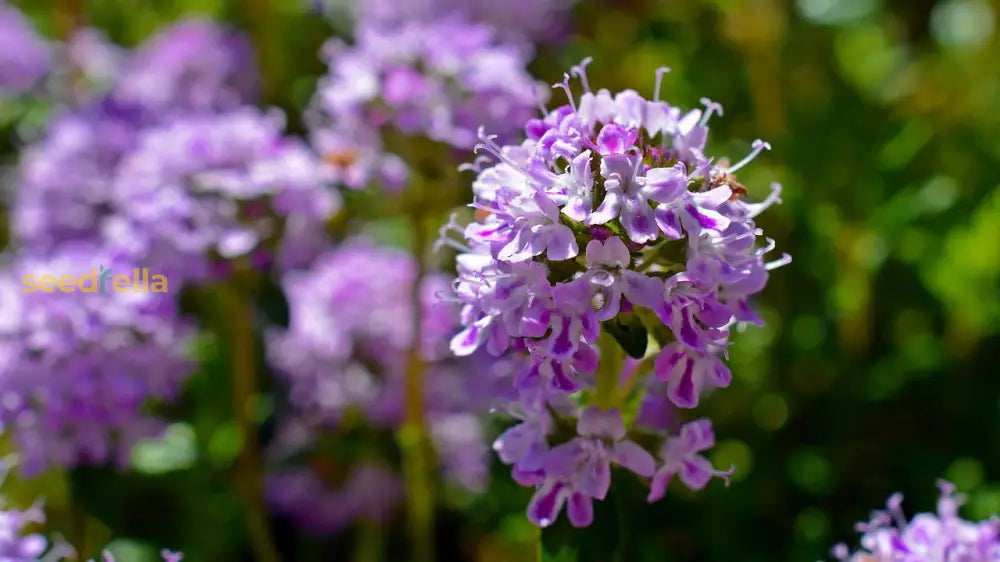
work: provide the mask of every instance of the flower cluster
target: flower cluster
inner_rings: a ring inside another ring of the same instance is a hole
[[[51,47],[34,30],[21,12],[4,1],[0,6],[0,98],[4,94],[17,94],[25,92],[37,84],[49,69],[51,61]]]
[[[22,187],[17,198],[13,220],[18,242],[30,251],[47,253],[72,240],[104,245],[129,254],[177,280],[206,278],[215,264],[255,251],[256,260],[280,260],[283,266],[296,266],[313,257],[324,242],[323,226],[339,207],[339,197],[324,184],[330,170],[300,141],[284,136],[284,119],[276,113],[264,113],[243,104],[253,96],[254,74],[246,70],[246,43],[242,38],[198,20],[172,27],[130,56],[110,92],[54,119],[45,138],[27,149],[22,158]],[[209,53],[208,58],[192,55],[191,48]]]
[[[495,356],[512,349],[528,353],[531,366],[513,381],[520,397],[508,409],[523,421],[498,439],[496,447],[520,483],[538,488],[528,514],[537,525],[549,525],[566,502],[574,525],[589,525],[592,499],[603,499],[608,490],[610,462],[653,480],[649,501],[658,500],[669,477],[677,472],[690,487],[699,488],[713,475],[723,475],[698,454],[714,443],[709,421],[689,422],[664,444],[660,469],[650,454],[628,439],[625,421],[615,406],[620,369],[599,339],[618,343],[635,358],[646,356],[648,333],[659,348],[654,370],[656,380],[645,390],[664,392],[673,408],[693,408],[707,389],[727,386],[731,375],[723,361],[734,324],[759,321],[747,301],[767,284],[768,270],[789,260],[764,261],[773,242],[758,243],[762,235],[753,218],[778,199],[778,185],[763,203],[749,203],[734,174],[768,146],[756,140],[748,157],[729,167],[704,155],[709,118],[722,108],[703,99],[707,109],[684,112],[659,99],[660,69],[652,101],[629,89],[613,96],[608,90],[590,91],[585,70],[589,59],[573,69],[585,88],[578,101],[572,96],[569,76],[557,87],[566,89],[570,102],[527,122],[524,143],[502,146],[483,132],[477,151],[487,152],[470,167],[478,173],[472,189],[479,220],[462,229],[453,222],[443,230],[441,243],[458,248],[456,294],[464,327],[451,341],[452,352],[462,357],[484,347]],[[576,418],[576,437],[561,445],[549,446],[565,421]],[[661,409],[665,404],[646,401],[648,408]],[[461,232],[462,242],[450,237],[453,231]],[[581,408],[576,396],[590,397]],[[599,378],[611,376],[610,386]]]
[[[248,39],[242,34],[206,20],[191,19],[183,21],[166,29],[136,50],[123,65],[122,71],[111,95],[117,103],[130,107],[138,107],[162,120],[164,113],[234,109],[256,98],[258,80],[253,60],[252,47]]]
[[[376,463],[363,461],[353,463],[337,489],[331,490],[315,469],[296,467],[279,470],[270,475],[267,482],[267,499],[276,512],[293,520],[305,530],[319,534],[348,527],[354,520],[381,521],[387,520],[392,508],[404,498],[403,484],[398,476],[386,467]]]
[[[426,20],[458,13],[470,20],[490,25],[506,38],[517,41],[529,40],[552,41],[565,35],[561,25],[575,0],[537,0],[519,3],[514,10],[511,5],[487,0],[408,0],[404,1],[382,0],[359,0],[354,3],[359,18],[367,23],[388,26],[398,25],[402,22]]]
[[[24,511],[12,510],[0,510],[0,560],[21,561],[38,559],[48,547],[48,540],[40,534],[22,534],[25,527],[31,524],[42,524],[45,520],[44,514],[40,506],[36,505]]]
[[[335,40],[324,48],[331,70],[320,83],[311,117],[314,143],[329,161],[340,168],[342,181],[351,188],[361,188],[374,178],[390,187],[398,187],[406,179],[406,169],[402,161],[383,146],[381,132],[391,129],[406,135],[420,135],[459,148],[470,148],[476,143],[476,126],[486,124],[501,134],[513,133],[512,124],[527,118],[536,104],[537,88],[526,72],[527,56],[521,48],[496,42],[492,28],[453,17],[448,17],[428,22],[412,21],[395,26],[362,25],[356,35],[356,43],[348,47]]]
[[[113,186],[119,163],[134,146],[140,131],[167,121],[188,109],[209,109],[231,105],[235,95],[245,104],[255,95],[253,90],[224,87],[229,84],[242,84],[249,79],[241,77],[251,71],[232,66],[243,57],[233,46],[244,44],[223,30],[204,22],[188,21],[169,28],[132,53],[118,51],[94,33],[78,33],[67,46],[67,58],[85,68],[93,64],[105,68],[92,70],[111,81],[110,92],[80,100],[78,105],[67,109],[53,118],[44,137],[24,150],[21,157],[21,186],[14,205],[13,226],[18,242],[32,251],[47,252],[64,242],[80,240],[97,243],[101,242],[104,220],[118,211],[113,198]],[[227,59],[231,64],[215,68],[203,68],[204,60]],[[192,57],[187,41],[196,39],[201,53]],[[155,80],[156,86],[150,93],[148,76],[171,78]],[[166,107],[167,100],[174,100],[178,105]],[[212,92],[213,85],[224,89]]]
[[[925,513],[918,514],[908,522],[901,508],[903,496],[897,493],[888,498],[886,511],[875,511],[870,522],[858,524],[857,529],[862,533],[861,550],[851,554],[845,543],[835,546],[831,555],[843,562],[986,562],[1000,560],[1000,518],[996,517],[977,523],[964,520],[957,513],[963,499],[956,495],[954,486],[942,480],[939,484],[941,495],[937,507],[937,514]]]
[[[124,467],[135,441],[157,433],[162,427],[157,418],[143,411],[148,400],[173,400],[192,367],[181,352],[189,331],[179,322],[172,298],[166,293],[97,291],[98,267],[132,278],[134,265],[89,246],[68,245],[52,258],[23,257],[6,267],[0,280],[0,388],[4,388],[0,409],[0,424],[11,433],[21,455],[20,469],[27,474],[35,474],[50,465],[102,464],[112,459]],[[36,283],[43,275],[78,277],[94,273],[89,290],[44,292]]]
[[[377,247],[363,239],[353,239],[320,256],[309,269],[286,272],[283,284],[290,305],[290,325],[286,330],[273,329],[267,339],[268,359],[287,386],[291,409],[284,421],[276,457],[292,457],[314,446],[316,428],[336,430],[346,447],[357,430],[366,434],[363,457],[378,453],[387,447],[376,445],[380,435],[387,436],[402,423],[404,415],[404,379],[415,334],[415,314],[419,314],[420,353],[425,362],[423,397],[430,434],[447,479],[472,490],[481,490],[486,482],[489,453],[480,422],[472,413],[488,398],[487,375],[468,376],[470,372],[489,373],[484,366],[472,366],[471,360],[448,360],[448,338],[455,328],[455,308],[437,298],[449,288],[445,277],[433,275],[420,279],[420,311],[414,310],[413,297],[417,271],[415,259],[406,252]],[[329,477],[340,488],[337,492],[321,494],[306,491],[322,485],[315,477],[296,469],[276,472],[271,495],[286,513],[319,510],[333,530],[366,511],[357,506],[360,499],[371,494],[372,470]],[[399,494],[389,494],[392,486],[378,485],[380,505],[395,503]],[[379,482],[391,477],[379,466]],[[300,490],[286,495],[276,490]]]
[[[212,257],[230,260],[264,248],[264,242],[279,242],[279,231],[287,235],[280,239],[279,257],[292,267],[306,262],[324,242],[323,226],[339,207],[339,196],[324,185],[325,168],[301,141],[283,136],[283,116],[269,114],[247,107],[229,112],[179,118],[142,132],[117,169],[112,200],[120,211],[105,224],[105,237],[119,247],[128,247],[130,252],[178,279],[200,279],[211,273]],[[285,228],[281,229],[276,217],[281,217]]]

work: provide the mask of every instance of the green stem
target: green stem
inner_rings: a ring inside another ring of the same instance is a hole
[[[248,297],[235,287],[225,293],[229,302],[227,319],[230,328],[231,378],[234,414],[239,431],[241,447],[236,463],[236,486],[243,499],[249,536],[256,557],[259,562],[280,562],[280,557],[271,537],[263,499],[263,465],[258,441],[257,424],[254,416],[256,391],[256,366],[255,343],[252,330],[252,320]]]
[[[359,524],[353,558],[354,562],[381,562],[383,559],[383,535],[381,523],[374,520],[361,520]]]
[[[535,562],[543,562],[544,557],[543,540],[543,529],[540,527],[534,527],[534,541],[533,547],[535,559]]]
[[[239,4],[239,9],[243,13],[254,44],[259,66],[261,70],[261,87],[266,103],[279,103],[284,100],[278,99],[283,93],[283,88],[287,86],[284,82],[284,69],[280,47],[282,43],[279,35],[280,29],[277,21],[278,15],[273,8],[272,0],[245,0]]]
[[[411,296],[413,311],[412,339],[405,376],[405,420],[399,432],[398,441],[401,449],[407,497],[406,507],[411,545],[411,559],[415,562],[431,562],[434,558],[434,515],[430,442],[426,426],[423,392],[423,382],[425,367],[420,348],[422,338],[421,321],[421,284],[425,271],[424,256],[427,246],[426,234],[423,227],[423,210],[418,203],[410,213],[413,229],[414,255],[417,265]]]

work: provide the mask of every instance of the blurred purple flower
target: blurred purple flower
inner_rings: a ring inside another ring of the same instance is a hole
[[[11,433],[21,455],[20,469],[27,474],[36,474],[51,464],[67,466],[116,462],[119,467],[127,465],[135,441],[159,433],[162,423],[143,409],[148,400],[173,400],[193,367],[183,354],[189,331],[178,319],[172,294],[143,292],[85,292],[41,291],[41,276],[87,275],[94,273],[93,286],[100,266],[116,274],[133,275],[133,265],[92,246],[68,245],[49,260],[25,256],[6,266],[0,283],[0,384],[5,391],[0,406],[0,423]],[[22,278],[34,274],[36,286]]]
[[[134,142],[134,146],[118,167],[115,179],[113,201],[119,212],[105,223],[105,234],[117,247],[123,247],[149,265],[179,278],[199,280],[210,274],[213,256],[223,260],[238,258],[279,239],[276,217],[283,217],[295,228],[288,231],[301,237],[308,246],[316,248],[314,238],[321,237],[325,223],[340,207],[339,195],[324,184],[325,169],[304,144],[282,135],[284,123],[280,113],[265,114],[249,107],[225,113],[182,117],[142,132]],[[303,265],[311,256],[301,256],[285,266]],[[295,252],[295,240],[285,240],[285,252]]]
[[[37,560],[48,549],[48,540],[40,534],[32,534],[22,535],[23,529],[30,524],[42,524],[46,520],[40,505],[36,505],[24,511],[0,509],[0,560],[15,562]]]
[[[156,116],[165,112],[188,111],[231,110],[256,99],[258,78],[255,70],[252,47],[248,39],[240,33],[206,20],[188,19],[168,27],[139,47],[126,63],[112,95],[117,102],[140,107]]]
[[[351,467],[346,479],[333,492],[315,472],[305,468],[287,469],[269,474],[266,485],[266,497],[277,513],[291,518],[305,529],[317,533],[328,533],[342,529],[357,519],[385,521],[395,504],[404,498],[403,483],[387,468],[379,464],[359,463]]]
[[[874,511],[870,522],[857,524],[857,529],[862,533],[861,550],[851,554],[846,544],[839,544],[833,549],[832,556],[843,562],[986,562],[1000,560],[1000,519],[996,516],[978,523],[963,520],[958,514],[958,509],[964,499],[955,494],[955,487],[949,483],[942,481],[938,483],[941,493],[936,514],[924,513],[917,514],[908,522],[901,508],[902,495],[897,493],[889,498],[886,511]]]
[[[37,84],[48,71],[51,63],[51,49],[47,42],[35,31],[25,16],[16,8],[5,2],[0,2],[0,93],[17,94],[25,92]]]
[[[276,464],[311,448],[320,430],[352,431],[361,426],[373,440],[384,429],[397,430],[404,418],[404,379],[413,338],[414,308],[411,298],[418,268],[412,256],[404,251],[378,247],[363,238],[350,239],[317,258],[309,269],[286,272],[282,283],[291,309],[288,329],[272,329],[267,335],[267,358],[286,387],[291,408],[282,414],[280,435],[271,451]],[[496,378],[506,376],[480,357],[457,360],[450,358],[447,344],[456,324],[456,305],[439,298],[448,291],[447,278],[433,274],[420,280],[420,349],[425,362],[423,394],[428,427],[445,479],[473,491],[483,490],[488,480],[489,452],[479,413],[490,399]],[[341,527],[357,516],[327,492],[282,496],[280,485],[270,495],[285,513],[302,513],[295,519],[308,519],[311,512],[316,514],[308,523],[322,531]],[[317,482],[300,473],[286,486],[321,486]],[[329,496],[329,507],[310,507],[310,496],[320,497]],[[338,457],[338,464],[349,461]]]
[[[395,189],[405,177],[397,158],[385,152],[377,131],[391,128],[406,135],[420,135],[459,148],[470,148],[476,141],[476,127],[484,124],[501,134],[513,134],[530,115],[536,103],[537,87],[525,70],[528,57],[522,49],[497,42],[492,28],[451,17],[427,21],[409,21],[398,26],[359,25],[353,46],[333,40],[323,49],[331,71],[320,82],[309,119],[317,149],[342,170],[342,183],[353,188],[362,187],[373,178]]]
[[[509,40],[531,40],[541,42],[551,42],[565,37],[568,12],[576,0],[538,0],[520,3],[515,6],[488,0],[407,0],[403,1],[381,0],[354,0],[353,8],[362,22],[370,25],[393,26],[414,21],[424,21],[436,18],[460,15],[473,21],[489,25],[497,29]],[[322,5],[330,0],[319,0]]]

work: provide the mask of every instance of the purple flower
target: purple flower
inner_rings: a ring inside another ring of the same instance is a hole
[[[576,0],[539,0],[519,5],[515,9],[487,0],[408,0],[400,2],[388,0],[354,0],[352,7],[358,18],[366,24],[388,27],[415,21],[423,21],[458,14],[474,21],[493,26],[506,38],[518,41],[532,40],[541,41],[553,41],[564,37],[567,32],[565,23],[568,18],[568,12]],[[329,0],[313,0],[321,5],[334,3]]]
[[[521,48],[497,42],[492,28],[451,16],[429,20],[413,20],[391,26],[360,24],[355,44],[349,47],[333,40],[324,50],[331,70],[320,82],[309,118],[315,146],[339,169],[344,184],[353,188],[363,187],[369,180],[376,179],[394,189],[403,174],[397,157],[385,153],[379,138],[379,131],[393,130],[406,135],[421,135],[457,148],[471,148],[477,141],[476,128],[482,124],[507,136],[513,135],[532,112],[537,99],[536,86],[526,73],[527,53]]]
[[[955,488],[949,483],[941,481],[939,485],[941,492],[936,514],[922,513],[915,516],[908,522],[901,508],[902,495],[897,493],[890,497],[887,503],[887,510],[874,512],[870,523],[858,523],[858,530],[863,533],[861,540],[862,549],[851,555],[846,544],[839,544],[832,550],[832,556],[843,562],[860,562],[931,561],[935,562],[988,561],[1000,559],[1000,518],[994,517],[978,523],[963,520],[957,513],[963,499],[955,494]]]
[[[40,534],[34,534],[22,535],[23,528],[31,524],[42,524],[46,520],[40,505],[36,505],[24,511],[10,510],[0,510],[0,560],[19,561],[38,560],[48,547],[48,540]]]
[[[21,471],[33,475],[52,464],[70,467],[114,461],[120,467],[127,466],[134,442],[159,433],[163,422],[145,411],[146,402],[175,400],[192,367],[184,352],[191,330],[180,320],[170,291],[177,290],[167,278],[166,292],[98,290],[100,268],[118,277],[136,278],[132,264],[96,247],[69,245],[49,260],[23,256],[5,268],[0,285],[0,381],[6,397],[0,408],[0,422],[10,431],[21,455]],[[52,275],[57,284],[45,279],[45,275]],[[72,285],[63,277],[73,276]]]
[[[683,408],[693,408],[698,405],[699,397],[706,388],[727,387],[731,379],[731,374],[728,368],[717,355],[709,352],[698,352],[675,342],[663,348],[657,358],[655,365],[655,374],[658,379],[667,382],[667,397],[677,406]]]
[[[181,562],[183,559],[183,554],[178,552],[174,552],[164,549],[160,554],[164,562]],[[104,551],[102,554],[102,558],[104,562],[116,562],[115,557],[108,551]]]
[[[589,58],[570,70],[585,90],[576,101],[568,74],[555,87],[565,90],[570,102],[525,123],[526,141],[505,145],[481,129],[476,161],[465,168],[477,173],[472,185],[477,219],[463,228],[451,221],[441,232],[440,246],[457,250],[458,275],[452,291],[462,305],[461,328],[451,341],[451,351],[461,357],[483,348],[495,355],[523,349],[530,363],[511,381],[518,396],[505,409],[523,421],[498,440],[496,449],[521,484],[538,486],[529,514],[536,523],[550,522],[566,503],[573,524],[589,524],[591,499],[607,491],[575,476],[577,453],[593,440],[583,435],[560,444],[548,442],[552,428],[571,421],[591,407],[623,407],[631,392],[643,393],[639,418],[629,422],[662,432],[675,424],[676,408],[694,408],[708,389],[727,386],[732,375],[725,364],[732,325],[759,321],[748,301],[766,285],[769,270],[789,262],[789,257],[764,261],[774,245],[754,223],[755,216],[779,200],[777,187],[762,203],[747,203],[734,174],[769,146],[756,140],[749,155],[731,167],[718,166],[704,152],[710,117],[722,109],[706,100],[707,110],[686,113],[659,98],[659,83],[666,69],[659,69],[652,101],[633,91],[591,90],[586,73]],[[706,420],[685,426],[681,436],[673,438],[652,495],[659,497],[669,475],[677,471],[692,488],[704,486],[704,474],[715,474],[696,453],[712,445],[710,427]],[[599,454],[581,465],[602,475],[609,460]],[[649,383],[635,385],[639,369],[656,373]],[[622,366],[617,344],[639,363]],[[562,472],[540,460],[544,457],[568,469]],[[647,350],[660,348],[656,360]],[[542,409],[546,415],[522,415]]]
[[[611,485],[611,463],[619,465],[641,476],[648,477],[654,474],[655,462],[652,456],[635,442],[625,439],[626,429],[619,411],[615,409],[603,410],[592,406],[582,411],[577,426],[579,437],[549,450],[542,461],[543,482],[536,491],[528,507],[528,518],[541,528],[553,524],[565,503],[571,523],[577,527],[589,526],[593,518],[592,499],[604,500]]]
[[[51,49],[44,39],[38,35],[24,15],[16,8],[6,3],[0,4],[0,94],[21,94],[32,88],[48,72],[51,59]]]
[[[212,271],[212,259],[229,260],[245,256],[279,239],[274,217],[284,217],[307,245],[316,245],[309,237],[321,237],[324,223],[340,206],[339,196],[325,184],[325,169],[304,144],[282,135],[284,121],[281,115],[244,108],[227,113],[179,118],[161,126],[143,131],[116,171],[114,201],[120,212],[105,226],[109,236],[149,263],[181,279],[202,280]],[[311,255],[288,260],[288,265],[302,265]]]
[[[588,269],[588,278],[591,284],[598,286],[598,294],[602,295],[603,305],[597,310],[596,317],[599,321],[608,320],[618,315],[622,296],[634,304],[650,308],[658,305],[663,299],[664,285],[656,279],[628,269],[631,259],[627,248],[620,238],[613,237],[604,242],[593,240],[588,243],[586,254]]]
[[[14,207],[13,222],[18,244],[33,252],[50,253],[62,243],[76,241],[116,247],[138,255],[147,250],[145,232],[135,232],[124,215],[132,201],[120,184],[134,182],[136,190],[151,189],[154,175],[176,183],[179,177],[163,178],[164,172],[154,156],[145,152],[150,136],[162,138],[166,129],[181,136],[195,127],[234,124],[252,111],[236,109],[254,97],[255,79],[248,42],[240,36],[203,20],[188,20],[169,28],[133,53],[110,46],[99,34],[87,29],[75,35],[64,49],[67,68],[61,69],[72,106],[56,116],[41,139],[21,153],[21,184]],[[228,132],[251,138],[234,143],[227,162],[203,161],[194,142],[164,149],[164,158],[188,155],[188,172],[198,164],[235,167],[234,159],[241,156],[260,173],[246,183],[282,182],[275,190],[301,192],[307,184],[317,184],[326,170],[318,161],[310,164],[304,147],[267,138],[257,154],[235,154],[263,136],[280,134],[281,121],[258,116],[258,128],[266,132],[252,131],[253,116],[242,119],[243,130]],[[175,201],[179,186],[157,198],[158,211],[177,203],[177,211],[186,212],[184,202]],[[245,245],[249,237],[246,229],[228,229],[226,247]],[[106,87],[80,87],[75,78],[79,73],[94,81],[110,81]],[[330,211],[321,200],[311,200],[317,214]],[[311,203],[299,197],[296,204],[300,211]],[[182,245],[192,245],[190,237],[178,237]],[[212,122],[214,112],[231,112],[218,116],[219,122]],[[182,143],[193,139],[172,138]],[[123,171],[125,161],[133,162]]]
[[[105,221],[116,213],[111,187],[117,166],[124,154],[134,146],[138,123],[133,115],[110,103],[91,104],[80,110],[63,114],[53,119],[44,138],[21,153],[21,185],[14,204],[13,229],[19,243],[33,252],[50,252],[61,244],[74,241],[101,244]]]
[[[382,465],[359,463],[351,469],[342,485],[337,490],[329,490],[322,480],[313,472],[303,469],[289,469],[274,473],[268,477],[265,493],[268,500],[278,514],[291,518],[307,530],[319,534],[334,532],[342,529],[359,517],[380,522],[388,517],[393,506],[403,499],[403,486],[398,477]]]
[[[404,419],[406,374],[415,337],[414,322],[419,314],[421,340],[419,348],[424,363],[422,392],[428,429],[446,481],[480,492],[488,483],[490,455],[485,431],[479,415],[495,397],[495,378],[510,378],[510,373],[497,374],[481,355],[455,360],[448,351],[448,343],[456,327],[458,305],[442,297],[448,293],[447,278],[433,274],[417,280],[417,262],[404,251],[378,247],[363,239],[351,239],[319,256],[309,268],[286,272],[282,284],[290,306],[290,324],[286,330],[272,329],[267,335],[267,357],[287,392],[288,404],[279,420],[280,434],[271,452],[278,466],[304,454],[318,455],[317,440],[322,430],[358,432],[375,444],[385,437],[385,430],[398,430]],[[342,528],[365,513],[359,505],[370,491],[328,491],[306,467],[275,468],[275,490],[270,496],[279,510],[321,532]],[[353,451],[332,453],[336,463],[350,463]],[[415,283],[421,284],[419,309],[411,303]],[[396,494],[384,499],[385,511],[399,499]],[[394,474],[393,466],[387,465],[384,472]],[[297,476],[278,476],[292,470]]]
[[[191,19],[182,21],[164,30],[141,46],[127,61],[112,93],[115,102],[138,107],[152,114],[177,111],[231,110],[256,99],[257,76],[254,70],[252,48],[248,39],[241,34],[206,20]]]
[[[674,475],[678,475],[683,483],[692,490],[701,490],[712,477],[720,477],[728,484],[733,468],[726,471],[719,471],[714,468],[709,460],[698,453],[714,447],[715,439],[710,420],[700,419],[683,425],[678,435],[669,437],[659,453],[659,457],[665,463],[655,471],[650,484],[650,492],[646,501],[652,503],[662,498],[670,480]]]

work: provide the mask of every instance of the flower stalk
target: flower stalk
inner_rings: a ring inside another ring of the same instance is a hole
[[[263,499],[263,466],[259,447],[256,421],[254,417],[256,390],[256,358],[249,299],[244,289],[234,286],[224,292],[227,302],[230,331],[230,361],[232,392],[234,414],[240,437],[241,448],[236,460],[235,484],[245,505],[247,529],[253,550],[258,562],[280,562],[280,557],[271,537]]]
[[[429,437],[426,424],[423,385],[425,363],[421,353],[422,336],[420,294],[421,281],[426,271],[425,257],[427,245],[422,206],[418,203],[411,208],[410,215],[412,229],[414,258],[417,266],[410,299],[414,310],[411,343],[405,377],[405,419],[397,438],[402,453],[406,495],[407,520],[413,562],[431,562],[434,558],[434,528],[432,463]]]

